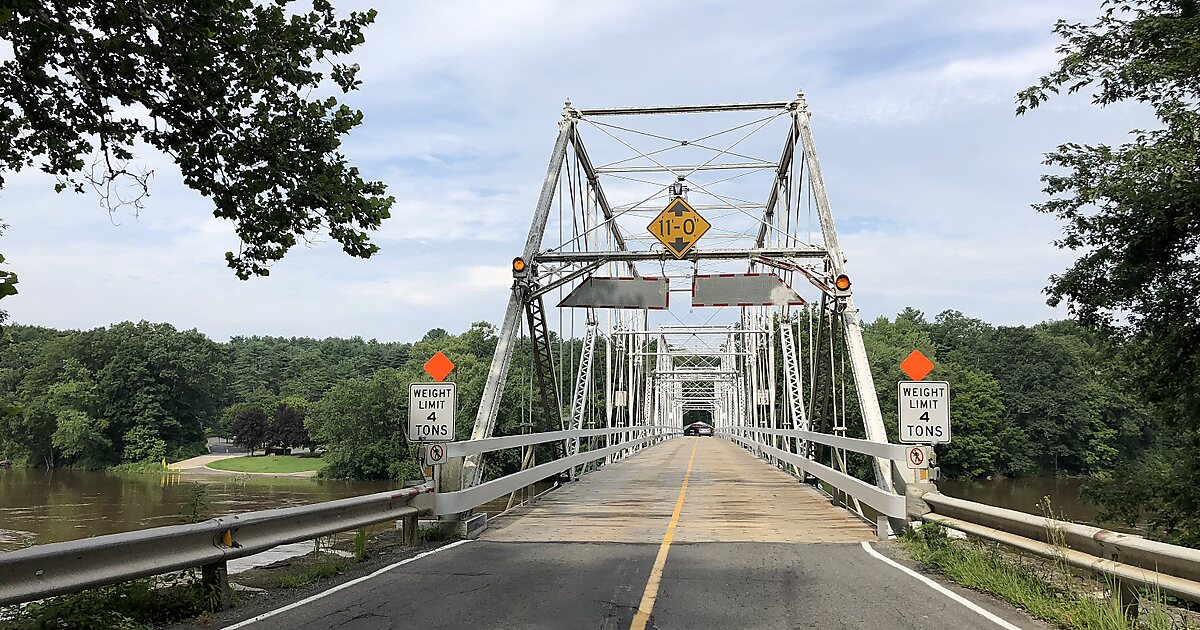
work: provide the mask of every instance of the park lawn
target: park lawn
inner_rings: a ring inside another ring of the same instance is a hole
[[[277,455],[279,456],[264,455],[266,456],[247,456],[224,459],[209,463],[208,467],[221,470],[237,472],[258,473],[292,473],[314,471],[322,468],[323,462],[320,457],[306,457]]]

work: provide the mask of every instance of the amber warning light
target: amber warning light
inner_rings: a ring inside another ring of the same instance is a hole
[[[512,262],[512,269],[514,274],[519,274],[523,273],[526,269],[527,265],[523,258],[519,257],[515,257]]]
[[[844,291],[850,289],[851,283],[849,278],[846,274],[842,274],[837,276],[835,280],[835,287],[839,290]]]

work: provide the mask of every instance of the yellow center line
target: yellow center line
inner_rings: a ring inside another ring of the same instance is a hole
[[[684,502],[697,447],[700,441],[696,440],[693,445],[687,468],[673,512],[659,549],[637,612],[630,626],[630,630],[645,630],[656,600],[667,555],[674,536]]]

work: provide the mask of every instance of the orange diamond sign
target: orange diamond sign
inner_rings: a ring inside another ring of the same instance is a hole
[[[682,258],[709,229],[712,225],[698,213],[681,197],[676,197],[668,205],[647,227],[648,231],[663,244],[666,249],[678,259]]]
[[[914,350],[910,355],[900,363],[900,367],[909,377],[915,381],[920,381],[933,370],[934,364],[924,355],[918,350]]]
[[[437,351],[424,365],[425,370],[436,382],[442,382],[456,366],[440,351]]]

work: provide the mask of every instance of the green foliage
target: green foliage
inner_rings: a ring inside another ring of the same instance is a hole
[[[0,619],[6,619],[4,627],[13,630],[91,630],[103,628],[126,630],[147,630],[193,619],[200,615],[217,609],[218,595],[215,590],[202,584],[195,571],[167,576],[180,584],[167,588],[156,588],[153,578],[91,589],[77,593],[50,598],[19,608],[0,609]]]
[[[1068,568],[1054,564],[1034,564],[1021,562],[992,545],[975,542],[954,540],[948,537],[944,528],[935,524],[925,524],[910,532],[900,539],[901,546],[920,562],[960,584],[998,597],[1024,610],[1034,617],[1069,630],[1137,630],[1143,628],[1161,630],[1194,628],[1191,624],[1176,625],[1169,614],[1161,592],[1151,591],[1144,593],[1144,602],[1149,608],[1139,619],[1131,619],[1123,613],[1114,582],[1107,583],[1110,595],[1107,599],[1096,599],[1089,588],[1082,588]]]
[[[270,429],[268,416],[263,410],[256,407],[249,407],[239,412],[229,429],[235,444],[245,447],[252,453],[265,443]]]
[[[173,158],[186,184],[214,203],[214,216],[232,220],[243,247],[225,257],[240,278],[268,274],[267,266],[314,232],[324,231],[351,256],[368,257],[378,250],[367,237],[388,215],[393,201],[381,182],[365,181],[340,151],[342,137],[362,122],[363,114],[326,95],[334,85],[342,93],[358,88],[357,65],[340,61],[364,41],[363,29],[374,21],[376,11],[354,12],[339,20],[329,0],[314,0],[309,11],[290,0],[262,3],[240,0],[232,2],[142,3],[135,8],[93,0],[57,0],[10,3],[0,13],[0,39],[11,45],[11,55],[0,67],[0,188],[4,185],[3,172],[35,167],[58,178],[57,191],[96,189],[110,209],[129,200],[137,210],[148,191],[149,172],[135,166],[135,146],[149,146]]]
[[[1151,438],[1167,456],[1153,461],[1133,462],[1113,477],[1133,488],[1111,487],[1095,496],[1111,496],[1109,515],[1145,514],[1155,534],[1186,544],[1200,545],[1200,435],[1200,310],[1195,299],[1200,293],[1200,106],[1200,8],[1194,0],[1132,0],[1124,3],[1106,2],[1101,16],[1093,24],[1058,22],[1054,30],[1062,37],[1060,65],[1018,96],[1018,114],[1038,106],[1060,91],[1091,91],[1093,104],[1103,106],[1130,100],[1150,106],[1158,120],[1158,128],[1132,131],[1130,140],[1118,146],[1067,143],[1047,155],[1045,162],[1055,170],[1043,177],[1048,200],[1034,207],[1061,220],[1064,235],[1055,245],[1078,252],[1079,258],[1064,273],[1050,277],[1049,303],[1066,303],[1075,318],[1121,346],[1118,360],[1141,399],[1149,403],[1152,424],[1134,418],[1124,419],[1116,439]],[[1098,452],[1099,465],[1114,458],[1111,451]]]
[[[208,496],[208,487],[205,483],[191,482],[188,486],[188,501],[182,506],[181,517],[182,521],[189,524],[201,522],[209,517],[210,507],[210,502]]]
[[[354,547],[354,557],[356,561],[361,562],[365,558],[366,552],[367,531],[366,528],[360,528],[355,532]]]
[[[326,448],[324,476],[363,479],[395,479],[393,465],[409,457],[406,433],[408,386],[412,381],[398,370],[385,368],[368,379],[353,379],[335,386],[312,410],[306,421],[313,439]]]
[[[18,293],[16,286],[18,279],[15,273],[0,268],[0,299],[14,295]],[[7,312],[0,308],[0,333],[3,333],[3,326],[8,317]],[[4,231],[8,226],[0,222],[0,236],[2,236]],[[0,265],[4,265],[5,261],[4,256],[0,253]]]
[[[950,382],[953,442],[938,447],[939,465],[949,477],[974,478],[995,475],[1068,474],[1109,475],[1121,462],[1139,457],[1149,445],[1145,437],[1150,428],[1143,406],[1115,364],[1116,349],[1095,334],[1072,322],[996,328],[956,311],[945,311],[930,324],[919,311],[909,308],[892,321],[882,317],[864,327],[864,338],[882,410],[890,433],[895,439],[897,380],[907,380],[897,365],[915,348],[933,360],[936,368],[928,378]]]
[[[151,461],[164,459],[167,445],[154,428],[143,426],[136,426],[127,431],[124,437],[125,447],[124,445],[123,459],[128,462],[149,460]]]
[[[324,460],[319,457],[287,455],[256,456],[236,457],[218,460],[210,463],[208,467],[215,469],[237,472],[256,473],[293,473],[313,471],[317,470],[323,466]]]
[[[289,573],[278,576],[277,584],[280,588],[289,589],[305,588],[325,579],[333,577],[341,573],[354,564],[354,560],[335,555],[328,555],[322,557],[318,560],[297,573]]]

